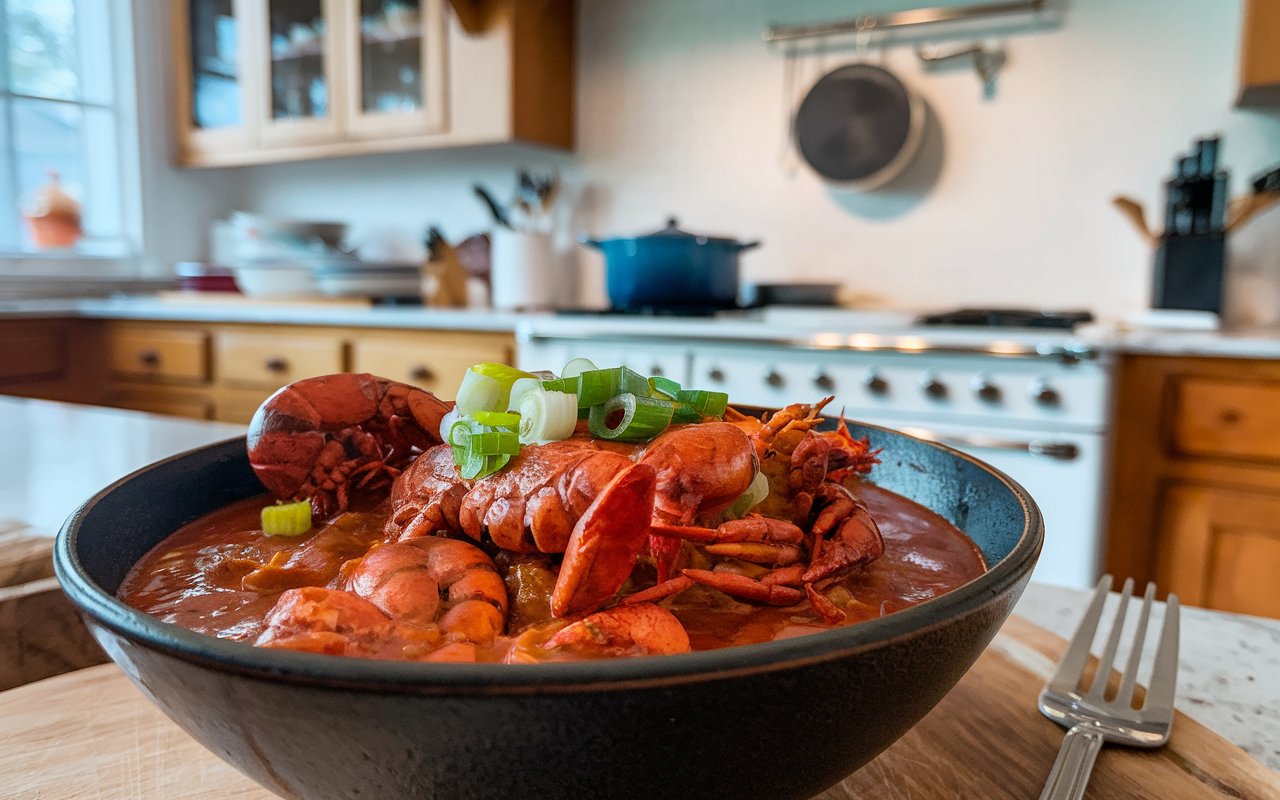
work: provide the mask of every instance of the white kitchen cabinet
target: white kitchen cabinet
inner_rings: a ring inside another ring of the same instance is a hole
[[[625,366],[645,376],[664,376],[684,385],[689,384],[690,351],[684,345],[661,345],[629,343],[606,340],[583,340],[558,339],[550,341],[541,341],[535,344],[523,344],[518,348],[519,368],[530,371],[547,370],[557,372],[569,361],[575,358],[587,358],[601,368]],[[715,388],[709,385],[701,388]]]
[[[467,30],[445,0],[185,0],[160,6],[171,15],[177,140],[176,161],[185,166],[228,166],[454,146],[521,142],[566,149],[573,146],[574,10],[572,0],[492,0],[483,30]]]

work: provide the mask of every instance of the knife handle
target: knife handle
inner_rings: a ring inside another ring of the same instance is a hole
[[[1092,768],[1104,741],[1102,733],[1094,726],[1087,723],[1080,723],[1071,728],[1064,738],[1039,800],[1079,800],[1083,798]]]

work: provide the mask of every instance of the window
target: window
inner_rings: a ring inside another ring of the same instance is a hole
[[[64,191],[81,204],[83,236],[72,247],[49,252],[81,256],[127,256],[130,252],[123,210],[119,113],[113,61],[113,28],[109,8],[116,0],[0,0],[0,254],[22,254],[50,250],[38,246],[24,213],[42,188],[55,177]]]

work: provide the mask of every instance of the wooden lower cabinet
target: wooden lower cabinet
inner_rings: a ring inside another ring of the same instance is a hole
[[[0,394],[34,397],[69,402],[98,402],[105,369],[100,339],[93,322],[72,318],[12,318],[0,320]]]
[[[1280,617],[1280,494],[1193,485],[1177,485],[1168,487],[1159,508],[1164,540],[1157,554],[1156,577],[1158,585],[1174,587],[1184,603],[1234,612]]]
[[[473,364],[487,362],[514,364],[514,340],[506,334],[481,334],[457,332],[416,332],[411,335],[365,333],[353,340],[351,347],[351,371],[368,373],[418,386],[444,399],[452,400],[467,369]]]
[[[1156,581],[1161,594],[1176,593],[1184,603],[1222,610],[1280,618],[1280,413],[1280,361],[1130,355],[1119,360],[1106,569],[1115,576]]]
[[[280,387],[312,376],[340,372],[365,372],[419,386],[451,400],[467,367],[485,361],[514,362],[514,338],[510,333],[415,330],[393,330],[315,326],[143,321],[88,321],[99,344],[102,378],[86,401],[149,412],[246,424],[265,398]],[[35,356],[46,351],[21,342],[14,347],[30,351],[27,371],[37,367]]]

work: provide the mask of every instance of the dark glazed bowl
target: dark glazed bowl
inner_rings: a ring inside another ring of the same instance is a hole
[[[205,447],[142,469],[100,492],[71,517],[59,535],[55,556],[58,577],[107,653],[174,721],[217,754],[269,789],[289,798],[512,798],[591,797],[804,798],[814,795],[862,766],[913,726],[955,685],[996,633],[1025,587],[1041,547],[1044,525],[1027,492],[1003,474],[959,452],[879,427],[851,425],[884,451],[874,481],[940,512],[978,542],[990,565],[988,573],[947,594],[875,621],[775,642],[674,656],[538,665],[421,664],[362,660],[262,649],[195,634],[125,606],[113,596],[131,565],[178,526],[235,500],[261,492],[239,439]]]

